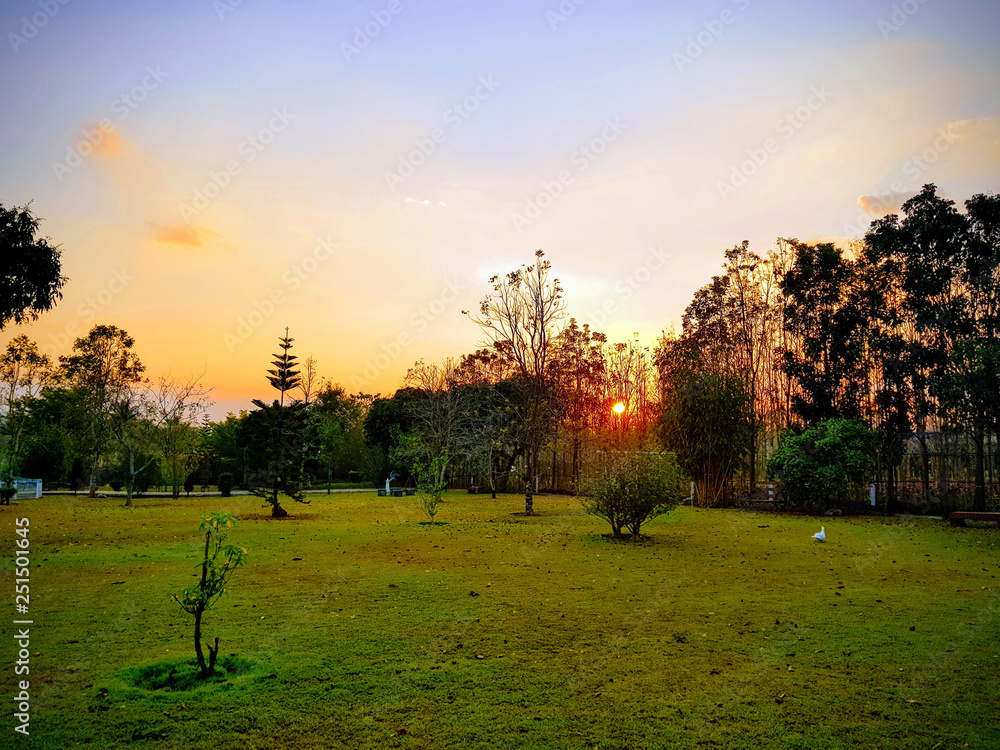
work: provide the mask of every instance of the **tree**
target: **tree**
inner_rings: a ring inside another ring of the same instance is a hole
[[[974,500],[977,510],[986,510],[985,464],[987,430],[997,428],[1000,406],[996,395],[1000,386],[1000,197],[977,195],[966,202],[966,214],[959,213],[953,202],[938,196],[934,184],[929,184],[902,206],[902,217],[893,214],[877,222],[866,235],[866,257],[872,265],[887,269],[895,284],[900,319],[911,329],[900,367],[912,387],[914,419],[920,435],[928,418],[935,417],[945,426],[967,430],[975,447]],[[925,478],[928,464],[925,451]]]
[[[23,454],[27,435],[26,427],[30,419],[30,405],[37,398],[50,373],[51,359],[38,351],[37,344],[24,335],[19,335],[10,341],[5,352],[0,357],[0,405],[3,421],[0,425],[0,435],[5,439],[0,446],[0,482],[9,479],[18,473],[20,460]]]
[[[99,465],[108,443],[112,406],[126,398],[130,388],[140,381],[145,368],[133,350],[135,340],[123,330],[111,325],[97,325],[84,337],[76,340],[71,355],[60,357],[60,378],[85,394],[85,441],[83,447],[90,464],[89,483],[91,494],[95,492]]]
[[[675,508],[683,497],[683,475],[673,454],[655,454],[639,451],[617,452],[599,472],[587,479],[584,484],[585,490],[582,502],[587,513],[603,518],[611,524],[613,538],[623,538],[622,529],[626,530],[632,539],[639,539],[642,524]]]
[[[62,296],[61,290],[68,279],[61,274],[61,249],[50,244],[50,239],[37,237],[40,220],[32,214],[30,206],[6,208],[0,203],[0,331],[11,322],[19,324],[37,319],[41,313],[52,308]]]
[[[272,363],[276,368],[268,371],[268,378],[272,386],[281,392],[279,403],[283,406],[285,392],[302,387],[300,373],[301,372],[295,369],[297,357],[289,353],[294,339],[288,337],[288,327],[285,337],[279,337],[280,342],[279,346],[283,350],[281,354],[274,354],[275,359]]]
[[[604,348],[608,339],[603,333],[591,331],[588,324],[579,327],[576,320],[572,318],[559,337],[556,355],[555,369],[561,401],[560,418],[570,435],[571,453],[571,473],[574,484],[581,482],[581,455],[586,434],[595,430],[604,411],[607,372]]]
[[[679,373],[664,392],[664,408],[659,427],[662,444],[676,454],[679,465],[695,481],[697,497],[706,505],[713,506],[723,503],[732,494],[732,477],[747,459],[750,427],[750,406],[744,382],[736,377],[687,371]]]
[[[538,474],[538,456],[553,426],[554,411],[550,390],[553,379],[552,364],[555,340],[561,332],[560,321],[566,316],[563,290],[558,279],[549,279],[550,263],[544,260],[544,252],[538,249],[534,265],[524,266],[503,276],[495,275],[489,280],[493,290],[481,303],[477,316],[464,311],[480,328],[491,344],[504,346],[515,365],[517,374],[524,383],[526,395],[519,418],[525,430],[525,513],[533,513],[532,485]]]
[[[279,494],[283,494],[297,502],[307,504],[303,490],[302,468],[305,457],[312,447],[308,435],[309,427],[305,405],[299,402],[284,407],[275,399],[271,405],[256,399],[252,403],[258,408],[248,413],[240,428],[240,445],[246,449],[248,462],[247,489],[253,494],[265,500],[271,507],[272,516],[278,518],[287,516],[287,512],[280,504]]]
[[[206,679],[213,676],[219,649],[219,638],[215,637],[214,646],[208,645],[209,658],[206,662],[201,643],[202,616],[206,609],[224,593],[226,585],[234,571],[245,562],[248,553],[246,549],[231,545],[224,545],[229,529],[236,525],[233,517],[227,513],[213,513],[202,518],[199,529],[205,536],[205,541],[200,580],[196,587],[185,589],[174,598],[184,610],[195,617],[194,642],[201,678]]]
[[[795,263],[782,279],[781,288],[785,298],[784,327],[801,341],[801,350],[787,350],[784,355],[783,370],[796,381],[801,391],[793,397],[795,409],[809,426],[830,418],[857,418],[861,416],[861,401],[867,390],[863,369],[865,320],[857,306],[851,303],[855,276],[853,263],[833,244],[810,245],[795,243]]]
[[[268,371],[268,381],[282,395],[270,405],[258,399],[253,400],[256,410],[248,414],[241,424],[240,444],[247,452],[250,469],[247,478],[248,489],[271,505],[273,517],[286,517],[288,512],[279,504],[279,494],[284,494],[297,502],[306,503],[302,486],[302,476],[305,459],[314,448],[315,438],[313,425],[309,424],[306,403],[294,401],[286,407],[283,402],[285,392],[299,387],[299,374],[294,368],[295,356],[289,353],[293,339],[288,338],[286,328],[286,336],[280,339],[283,352],[273,363],[276,369]]]
[[[413,473],[417,481],[417,492],[420,498],[422,506],[429,519],[433,523],[447,483],[444,479],[445,470],[450,458],[446,448],[439,455],[435,456],[428,461],[417,461],[413,467]]]
[[[209,407],[208,392],[200,386],[198,377],[181,382],[171,377],[160,377],[156,386],[144,382],[130,385],[122,390],[112,406],[109,424],[110,430],[126,459],[125,479],[126,489],[126,507],[132,507],[134,491],[142,474],[157,461],[162,460],[166,464],[174,498],[179,497],[181,484],[187,475],[191,457],[201,435],[193,427],[203,416]]]
[[[822,422],[799,435],[789,432],[782,437],[778,449],[768,462],[768,475],[783,482],[783,493],[786,499],[797,504],[821,504],[826,507],[849,500],[854,490],[867,479],[874,465],[874,458],[878,442],[877,435],[863,423],[853,420],[835,419]]]

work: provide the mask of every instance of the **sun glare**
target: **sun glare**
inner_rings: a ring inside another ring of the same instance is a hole
[[[625,404],[622,402],[618,402],[613,406],[613,411],[618,414],[622,414],[625,410]]]

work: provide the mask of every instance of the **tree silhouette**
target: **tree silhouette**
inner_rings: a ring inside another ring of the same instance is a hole
[[[16,324],[36,320],[41,313],[52,308],[61,297],[61,288],[68,279],[61,274],[60,247],[49,244],[49,239],[36,237],[40,221],[32,214],[29,206],[7,209],[0,203],[0,331],[12,321]]]
[[[286,392],[301,387],[300,371],[295,369],[297,357],[289,353],[294,340],[288,336],[288,330],[286,326],[286,336],[279,338],[282,354],[272,354],[276,359],[272,363],[276,368],[268,371],[268,378],[272,386],[281,392],[280,405],[284,406],[283,400]]]

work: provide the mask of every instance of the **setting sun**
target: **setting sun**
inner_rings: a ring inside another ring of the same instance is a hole
[[[622,402],[618,402],[613,406],[613,411],[618,414],[622,414],[625,410],[625,404]]]

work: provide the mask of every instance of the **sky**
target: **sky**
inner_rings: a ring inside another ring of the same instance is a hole
[[[569,314],[619,342],[637,336],[647,346],[678,321],[694,292],[720,270],[725,250],[745,240],[764,255],[780,236],[812,242],[860,238],[871,219],[893,210],[928,181],[956,203],[1000,188],[1000,5],[993,0],[807,3],[786,1],[518,0],[344,0],[340,2],[8,0],[0,6],[0,100],[5,103],[0,148],[0,204],[32,206],[45,234],[62,247],[67,284],[59,306],[33,323],[0,332],[0,345],[24,332],[55,358],[95,324],[114,324],[130,333],[150,376],[199,377],[212,391],[215,419],[274,396],[264,374],[287,326],[299,357],[315,356],[320,374],[353,392],[392,393],[415,361],[436,362],[476,350],[482,333],[465,315],[489,292],[489,277],[531,263],[540,248],[564,287]]]

